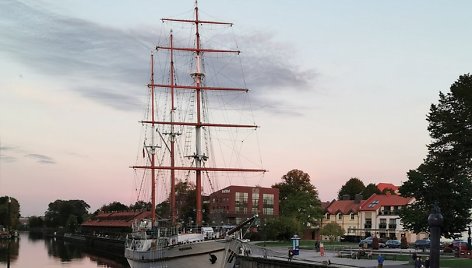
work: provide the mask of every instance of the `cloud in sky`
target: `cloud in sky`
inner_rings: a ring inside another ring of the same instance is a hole
[[[43,164],[56,164],[56,161],[54,160],[50,157],[45,155],[39,154],[26,154],[25,157],[33,159],[37,161],[38,163]]]
[[[14,0],[0,2],[0,51],[17,61],[45,75],[60,77],[68,83],[70,89],[87,98],[119,110],[139,109],[139,97],[135,91],[129,90],[129,86],[139,86],[148,81],[149,71],[144,63],[148,62],[149,52],[155,45],[155,33],[149,31],[149,27],[144,27],[146,31],[139,29],[121,29],[103,26],[86,20],[63,16],[34,5]],[[241,41],[250,44],[244,62],[247,83],[259,90],[255,91],[255,102],[267,104],[268,100],[263,95],[278,89],[311,89],[310,83],[315,74],[312,70],[304,70],[290,62],[288,55],[281,54],[277,47],[282,45],[274,41],[271,35],[260,33],[241,37]],[[268,111],[280,112],[289,109],[278,108],[282,105],[273,103]],[[155,29],[162,26],[156,25]]]
[[[18,159],[16,158],[11,156],[5,155],[1,154],[3,155],[0,155],[0,162],[11,163],[16,161]]]
[[[27,158],[33,159],[42,164],[56,164],[56,161],[52,158],[48,156],[40,154],[30,153],[27,152],[23,149],[19,147],[15,146],[1,146],[0,149],[0,161],[6,163],[12,163],[17,161],[23,156]]]
[[[18,159],[10,154],[14,152],[18,149],[16,147],[10,146],[0,146],[0,162],[9,163],[16,162],[17,160]]]

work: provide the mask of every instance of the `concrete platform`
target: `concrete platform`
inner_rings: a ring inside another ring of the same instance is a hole
[[[292,261],[295,262],[313,263],[322,264],[331,264],[327,267],[377,267],[378,264],[377,259],[378,254],[374,251],[372,259],[361,259],[343,258],[337,257],[337,252],[325,252],[325,256],[320,256],[320,253],[313,250],[303,250],[303,248],[298,256],[294,256]],[[383,266],[391,268],[401,267],[403,268],[408,267],[408,261],[401,261],[385,260]],[[272,248],[270,249],[277,252],[282,256],[287,255],[287,260],[288,256],[288,250],[285,248]],[[278,258],[273,256],[269,258]]]

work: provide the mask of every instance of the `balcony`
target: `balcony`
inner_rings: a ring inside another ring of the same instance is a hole
[[[386,229],[387,225],[385,224],[381,224],[383,223],[379,224],[379,229]]]
[[[370,224],[365,224],[364,227],[366,229],[371,229],[372,227],[372,225]]]
[[[396,224],[389,224],[388,229],[393,230],[395,230],[397,226]]]

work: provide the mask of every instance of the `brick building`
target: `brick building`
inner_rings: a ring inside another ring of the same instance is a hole
[[[250,217],[258,213],[261,222],[270,217],[278,217],[279,213],[279,190],[275,188],[270,188],[243,186],[230,186],[213,193],[209,197],[209,216],[211,224],[238,224]]]

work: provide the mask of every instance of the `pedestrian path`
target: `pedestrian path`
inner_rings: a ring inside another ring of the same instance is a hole
[[[360,259],[344,258],[340,258],[336,252],[325,252],[324,256],[320,256],[320,252],[316,252],[315,250],[306,250],[302,249],[298,256],[294,256],[292,261],[296,262],[315,263],[327,264],[336,267],[377,267],[378,264],[377,259],[377,255],[373,255],[372,259]],[[408,267],[408,261],[403,261],[385,260],[383,266],[390,268],[404,268]],[[280,257],[284,254],[288,256],[288,250],[285,248],[271,248],[271,250],[278,252]]]

